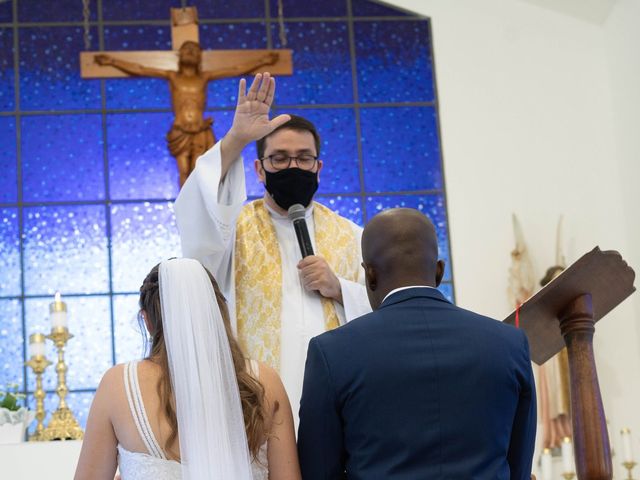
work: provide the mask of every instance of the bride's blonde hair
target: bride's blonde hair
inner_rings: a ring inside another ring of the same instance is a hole
[[[156,265],[146,277],[140,289],[139,305],[140,309],[140,316],[145,313],[147,322],[151,328],[151,348],[148,359],[159,365],[162,371],[157,387],[157,392],[161,402],[161,406],[171,428],[171,432],[164,446],[165,451],[169,457],[175,459],[179,458],[179,453],[174,452],[175,442],[178,436],[178,429],[173,388],[171,384],[167,353],[164,338],[159,289],[159,265]],[[212,275],[205,269],[211,281],[222,316],[229,343],[238,383],[249,450],[255,460],[262,442],[266,439],[267,435],[265,408],[265,393],[263,385],[249,373],[247,360],[233,334],[231,328],[229,314],[225,299]]]

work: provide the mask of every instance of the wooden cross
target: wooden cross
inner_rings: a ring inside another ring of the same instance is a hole
[[[267,70],[273,75],[292,75],[292,50],[223,50],[201,51],[199,44],[197,11],[195,7],[171,9],[172,27],[172,51],[80,52],[81,78],[157,77],[169,81],[175,118],[167,137],[169,151],[177,160],[181,187],[195,166],[196,159],[213,146],[216,140],[211,127],[213,120],[205,117],[207,85],[209,81]]]
[[[172,51],[120,51],[98,52],[80,52],[81,78],[122,78],[132,76],[114,67],[98,65],[95,61],[95,56],[99,54],[105,54],[117,59],[143,64],[147,67],[168,70],[175,70],[177,66],[177,52],[185,41],[199,42],[198,17],[196,7],[171,8],[171,19]],[[256,49],[252,50],[206,50],[202,52],[202,71],[212,71],[231,68],[239,64],[253,62],[270,53],[278,53],[278,58],[277,62],[269,66],[268,71],[273,75],[289,75],[293,74],[292,61],[292,51],[288,49]],[[256,73],[262,70],[258,67],[246,73]]]

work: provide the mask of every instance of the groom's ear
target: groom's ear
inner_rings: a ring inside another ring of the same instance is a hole
[[[375,291],[377,287],[377,276],[374,268],[373,267],[362,262],[362,266],[365,271],[365,282],[368,290]]]

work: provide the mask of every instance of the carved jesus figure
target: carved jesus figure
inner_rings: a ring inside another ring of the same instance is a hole
[[[186,41],[179,48],[178,71],[151,68],[137,63],[120,60],[104,54],[95,55],[95,61],[100,65],[112,66],[130,75],[168,79],[172,100],[172,108],[175,118],[167,137],[169,151],[176,159],[179,171],[181,188],[195,166],[196,159],[216,143],[212,127],[213,119],[204,117],[206,103],[207,85],[209,81],[246,74],[262,66],[273,65],[278,59],[278,53],[270,53],[253,62],[248,62],[229,68],[207,71],[201,70],[202,52],[198,42]]]

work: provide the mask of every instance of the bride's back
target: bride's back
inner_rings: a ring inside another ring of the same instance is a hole
[[[161,301],[158,265],[151,271],[140,289],[140,315],[152,338],[149,359],[112,367],[104,376],[94,398],[88,420],[84,442],[75,478],[112,479],[117,463],[122,467],[123,478],[160,480],[181,478],[178,417],[192,427],[185,430],[183,438],[186,455],[201,462],[198,476],[213,465],[219,465],[224,469],[240,465],[238,472],[251,468],[253,479],[299,478],[292,418],[289,402],[278,375],[268,367],[247,362],[231,331],[226,303],[213,277],[192,260],[180,260],[163,268],[165,273],[172,268],[176,270],[175,277],[162,277],[175,280],[171,287],[165,286],[162,294],[172,296],[176,290],[191,296],[187,303],[176,302],[165,305],[166,296]],[[208,292],[193,293],[178,273],[182,267],[200,272],[200,286],[209,283],[203,275],[205,271],[210,281],[217,308],[206,304]],[[178,384],[178,405],[182,401],[183,409],[177,406],[172,377]],[[165,339],[174,347],[171,367]],[[169,313],[166,334],[162,316],[164,307]],[[242,458],[247,458],[247,448],[254,461],[250,467]],[[209,445],[231,445],[217,452]],[[238,442],[246,438],[247,447],[241,447]],[[194,464],[189,459],[189,473],[193,473]],[[229,428],[228,422],[232,415],[235,423]],[[222,376],[219,369],[226,361],[226,366]],[[233,382],[240,392],[233,394]],[[125,464],[132,475],[125,476]],[[209,329],[210,325],[217,325],[217,331]],[[198,319],[194,327],[188,322]],[[294,469],[290,458],[296,460]],[[202,376],[204,371],[211,377]]]
[[[173,430],[165,411],[158,392],[158,386],[163,374],[161,367],[152,361],[145,359],[137,363],[137,375],[142,403],[153,435],[168,459],[179,461],[179,437],[175,438],[171,448],[167,448],[169,439]],[[109,374],[110,380],[109,389],[112,393],[113,404],[111,415],[114,432],[119,444],[130,452],[149,453],[140,434],[131,410],[125,387],[125,364],[114,366]],[[265,385],[265,426],[267,431],[271,429],[274,411],[274,393],[270,384]],[[264,366],[258,367],[256,362],[250,372],[257,380],[259,375],[257,368],[264,370]],[[267,439],[264,435],[260,442],[261,446]]]
[[[172,480],[181,478],[181,468],[179,454],[179,435],[170,443],[174,429],[167,416],[157,388],[161,383],[163,373],[160,366],[149,360],[114,366],[106,377],[112,401],[110,411],[114,433],[118,443],[118,462],[123,480],[151,479],[156,480]],[[254,480],[266,480],[268,476],[268,464],[266,438],[264,438],[252,464],[252,475]],[[273,418],[273,409],[267,409],[266,426],[270,428]],[[252,372],[258,375],[258,364],[252,361]],[[272,396],[271,385],[264,389]]]
[[[144,360],[137,363],[138,382],[142,401],[151,430],[158,443],[169,459],[179,460],[179,438],[176,438],[171,450],[167,448],[167,443],[173,429],[165,412],[158,392],[158,386],[163,374],[160,366],[148,360]],[[114,400],[112,412],[112,423],[119,445],[130,452],[149,453],[141,436],[134,420],[125,388],[125,365],[117,365],[113,368],[114,377],[111,388]]]

